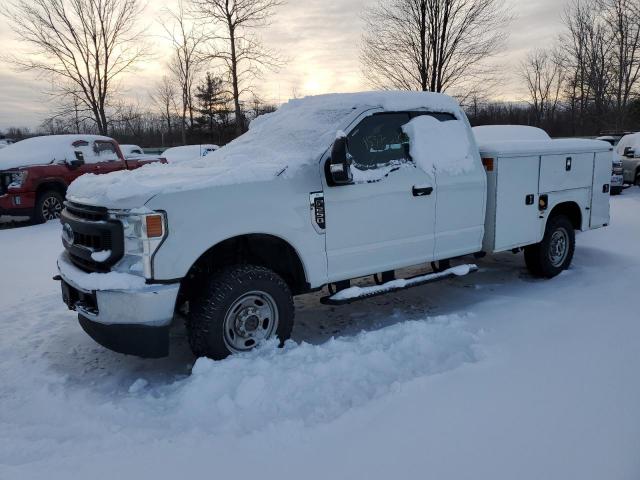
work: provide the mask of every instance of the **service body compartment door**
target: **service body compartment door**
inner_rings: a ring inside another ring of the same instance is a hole
[[[497,166],[495,232],[494,251],[502,251],[521,246],[536,243],[540,241],[541,222],[538,210],[538,180],[540,160],[540,156],[528,156],[524,157],[498,158]]]
[[[593,172],[593,163],[594,153],[580,153],[576,154],[564,154],[542,155],[540,165],[540,172],[539,189],[540,193],[545,193],[579,188],[590,187],[592,182]]]
[[[609,224],[610,218],[610,207],[609,203],[610,197],[611,166],[612,162],[612,152],[600,152],[595,154],[595,158],[593,166],[593,184],[591,200],[591,209],[590,228],[598,228]]]

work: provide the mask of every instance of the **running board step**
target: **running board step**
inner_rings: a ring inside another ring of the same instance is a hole
[[[467,264],[450,268],[440,272],[426,274],[404,279],[398,279],[390,281],[380,285],[362,287],[354,286],[340,291],[332,295],[326,296],[320,299],[321,303],[327,305],[342,305],[369,298],[406,289],[456,276],[463,276],[478,270],[478,266],[471,264]]]

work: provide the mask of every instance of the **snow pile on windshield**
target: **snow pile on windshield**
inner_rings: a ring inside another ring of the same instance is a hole
[[[351,94],[331,94],[292,100],[280,107],[277,111],[257,117],[251,124],[249,131],[229,144],[204,157],[181,163],[165,165],[149,165],[134,171],[119,171],[106,176],[85,175],[71,185],[68,194],[74,201],[110,206],[126,199],[148,198],[159,193],[246,182],[270,180],[275,176],[290,177],[301,167],[318,161],[321,155],[333,144],[338,130],[342,129],[355,112],[365,107],[380,107],[386,110],[406,110],[422,108],[459,115],[460,109],[455,101],[446,95],[421,92],[366,92]]]
[[[430,115],[422,115],[416,117],[402,127],[404,132],[410,137],[410,155],[419,167],[430,174],[434,171],[456,175],[471,171],[474,167],[474,156],[471,143],[468,138],[466,125],[459,120],[440,121]]]
[[[220,148],[218,145],[210,144],[203,144],[201,145],[188,145],[170,148],[164,151],[162,155],[169,163],[174,163],[182,161],[190,161],[207,155]]]
[[[522,125],[485,125],[471,128],[478,143],[501,141],[513,141],[520,140],[525,141],[550,140],[550,136],[545,131],[540,128]]]
[[[75,151],[80,149],[73,147],[73,143],[77,141],[85,141],[89,143],[96,140],[111,141],[111,138],[93,135],[52,135],[50,136],[43,136],[26,139],[7,146],[0,151],[0,170],[37,165],[44,165],[56,162],[75,159]]]

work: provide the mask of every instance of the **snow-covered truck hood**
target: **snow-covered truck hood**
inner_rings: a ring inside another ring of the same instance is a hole
[[[105,175],[84,175],[70,186],[67,196],[73,201],[112,208],[134,208],[142,205],[151,198],[160,194],[234,184],[271,180],[276,177],[291,178],[301,167],[318,161],[321,155],[332,145],[338,130],[345,128],[356,115],[368,108],[380,108],[391,111],[421,109],[451,113],[461,118],[462,114],[456,101],[444,94],[420,92],[363,92],[350,94],[330,94],[291,100],[274,112],[260,116],[251,123],[249,131],[229,144],[203,157],[187,162],[166,165],[152,164],[133,171],[120,171]]]
[[[112,141],[112,138],[94,135],[52,135],[35,137],[23,140],[7,146],[0,151],[0,170],[4,170],[37,165],[43,165],[75,159],[75,149],[73,143],[80,140],[83,140],[89,143],[96,140]]]

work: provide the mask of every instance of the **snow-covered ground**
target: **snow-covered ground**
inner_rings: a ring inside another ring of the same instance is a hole
[[[0,229],[0,479],[170,479],[183,478],[426,479],[559,479],[638,480],[640,469],[640,189],[633,188],[612,199],[612,227],[579,235],[573,268],[551,281],[534,280],[525,272],[521,255],[506,254],[478,261],[479,273],[341,307],[320,306],[317,293],[299,299],[294,341],[282,350],[269,345],[260,351],[219,362],[200,360],[194,364],[180,328],[173,333],[171,357],[161,360],[143,360],[113,353],[93,344],[61,302],[57,283],[51,281],[60,247],[58,224]]]

